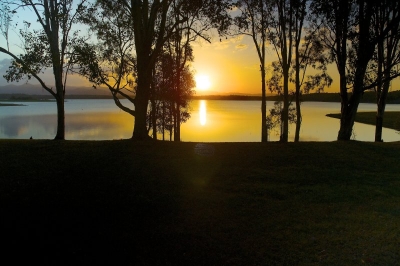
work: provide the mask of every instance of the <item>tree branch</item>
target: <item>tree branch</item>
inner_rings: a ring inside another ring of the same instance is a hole
[[[24,66],[29,72],[32,76],[36,78],[43,88],[56,98],[56,94],[54,93],[52,89],[48,88],[40,77],[26,65],[24,61],[20,59],[12,53],[1,47],[0,48],[0,52],[4,53],[10,56],[18,63]]]

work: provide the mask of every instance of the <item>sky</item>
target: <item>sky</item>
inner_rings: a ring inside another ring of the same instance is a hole
[[[194,57],[193,67],[198,75],[208,76],[210,81],[210,87],[208,91],[217,91],[223,93],[234,93],[257,94],[261,94],[261,86],[260,63],[253,41],[248,36],[234,37],[220,41],[217,35],[211,43],[201,42],[197,42],[193,44],[194,50]],[[334,81],[330,88],[325,89],[326,92],[339,92],[337,84],[338,78],[336,68],[332,65],[330,68],[330,73]],[[274,50],[268,48],[266,51],[267,54],[266,61],[267,66],[278,59]],[[199,94],[207,94],[207,91],[197,90]]]
[[[259,68],[260,63],[257,54],[253,41],[248,37],[239,36],[221,40],[217,33],[211,32],[212,40],[210,44],[202,40],[192,43],[194,52],[194,61],[191,65],[197,79],[205,80],[208,85],[200,84],[196,90],[196,95],[213,94],[261,94],[261,80]],[[339,78],[335,65],[329,66],[329,73],[334,80],[330,88],[326,88],[324,92],[339,92],[338,82]],[[7,84],[6,80],[2,77],[8,67],[10,57],[0,53],[0,86]],[[91,86],[85,79],[77,75],[73,75],[68,78],[68,86]],[[10,32],[11,38],[10,44],[12,52],[18,51],[21,41],[14,32]],[[278,60],[274,50],[267,48],[267,65],[273,61]],[[35,20],[27,10],[19,16],[34,23]],[[45,74],[45,80],[51,83],[51,72],[49,71]],[[5,39],[0,35],[0,46],[5,47]],[[393,89],[400,89],[397,79]],[[32,80],[30,83],[38,83]],[[23,82],[18,83],[23,84]]]
[[[209,87],[205,88],[196,88],[196,95],[211,94],[261,94],[261,80],[259,68],[260,63],[254,45],[249,37],[233,37],[220,40],[218,35],[214,32],[211,43],[201,40],[193,43],[194,57],[194,62],[192,62],[192,68],[196,77],[202,76],[203,79],[208,79]],[[0,86],[7,84],[6,80],[2,77],[8,67],[10,57],[0,53]],[[68,77],[68,85],[73,86],[91,86],[84,78],[77,75],[73,75]],[[267,64],[277,59],[276,56],[272,50],[268,50]],[[10,44],[15,50],[20,42],[18,38],[13,38]],[[43,75],[45,80],[51,81],[51,72],[49,71]],[[5,45],[4,39],[1,39],[1,45]],[[38,83],[31,79],[30,83]],[[331,89],[326,91],[332,91]]]

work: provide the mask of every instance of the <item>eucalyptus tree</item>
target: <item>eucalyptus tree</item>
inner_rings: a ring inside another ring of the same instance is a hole
[[[86,5],[81,12],[79,16],[79,20],[89,27],[89,36],[96,35],[96,43],[85,42],[76,44],[74,48],[75,53],[72,59],[75,67],[74,70],[86,78],[95,85],[92,87],[103,86],[108,88],[116,105],[122,110],[135,117],[135,111],[134,107],[136,87],[135,81],[136,73],[136,59],[134,55],[135,46],[134,39],[134,35],[131,21],[124,6],[119,2],[98,1],[98,2]],[[129,103],[125,105],[122,99],[126,99]]]
[[[177,63],[176,58],[176,54],[170,55],[167,50],[160,58],[156,66],[157,66],[153,77],[151,97],[151,108],[149,111],[149,129],[152,127],[153,139],[156,139],[156,133],[162,133],[162,139],[165,140],[165,132],[169,130],[170,141],[174,135],[174,141],[178,141],[181,139],[176,137],[177,132],[177,128],[182,123],[186,122],[190,117],[190,113],[189,106],[190,98],[194,93],[195,82],[193,77],[193,73],[187,64],[182,68],[178,68],[173,65]],[[178,75],[179,71],[179,79],[177,79]],[[178,100],[180,104],[176,104]]]
[[[290,82],[294,83],[295,87],[296,122],[295,136],[294,141],[298,142],[300,138],[300,130],[302,121],[301,106],[301,97],[303,92],[308,93],[311,91],[315,91],[319,92],[323,91],[325,87],[329,87],[333,81],[327,72],[327,65],[329,61],[326,56],[325,49],[316,37],[316,33],[315,29],[311,28],[309,23],[312,17],[306,16],[310,1],[306,0],[292,1],[294,15],[293,20],[294,48],[294,59],[292,63],[292,69],[290,70],[289,77]],[[309,70],[311,68],[314,70],[314,74],[310,74]]]
[[[143,140],[149,138],[146,129],[146,116],[148,103],[151,89],[152,71],[164,45],[176,31],[179,26],[188,21],[190,16],[202,18],[206,24],[207,18],[211,18],[209,21],[210,25],[218,25],[219,29],[224,29],[224,24],[217,24],[220,20],[224,21],[227,13],[225,2],[216,0],[202,1],[180,0],[173,1],[171,0],[156,0],[152,1],[144,0],[134,0],[130,1],[124,0],[120,0],[127,11],[132,22],[134,35],[137,72],[135,102],[135,122],[133,135],[133,139]],[[186,8],[195,11],[184,14],[177,20],[169,19],[174,16],[174,12],[180,12],[181,8]],[[199,31],[195,30],[193,34],[198,35]]]
[[[283,86],[284,88],[283,80],[283,76],[282,65],[277,61],[273,61],[270,66],[271,72],[271,76],[266,82],[269,89],[271,93],[278,95],[280,99],[274,103],[274,107],[269,110],[267,117],[267,126],[269,130],[279,127],[279,135],[281,139],[284,129],[283,117],[284,113],[282,100],[284,95],[283,94]],[[287,118],[289,124],[295,123],[297,119],[296,118],[296,111],[292,104],[294,97],[294,92],[290,92],[289,102],[288,103],[288,114]]]
[[[261,107],[261,142],[265,142],[268,141],[267,111],[266,100],[266,52],[267,38],[266,33],[268,25],[268,21],[267,17],[270,16],[271,8],[271,0],[240,0],[234,3],[236,7],[239,11],[239,15],[234,18],[234,24],[236,27],[237,34],[249,36],[252,40],[255,46],[260,63],[261,85],[262,98]]]
[[[129,113],[135,117],[132,139],[141,140],[149,139],[147,127],[147,113],[151,92],[151,84],[153,77],[155,65],[165,46],[166,42],[172,38],[177,32],[183,33],[182,26],[194,36],[202,36],[203,29],[208,29],[209,25],[218,26],[223,29],[225,23],[219,24],[220,20],[225,21],[227,12],[225,2],[216,0],[199,1],[185,0],[134,0],[130,1],[124,0],[98,0],[93,6],[89,6],[87,10],[95,12],[101,14],[101,18],[106,18],[111,21],[118,19],[125,22],[119,26],[121,30],[114,30],[106,23],[101,23],[100,19],[88,21],[97,36],[104,36],[107,40],[101,44],[103,48],[110,52],[110,56],[121,57],[121,53],[128,55],[134,60],[126,59],[124,62],[121,58],[116,60],[134,66],[133,79],[128,79],[133,81],[130,86],[134,96],[130,98],[135,108],[130,108]],[[77,62],[84,71],[80,70],[81,74],[91,77],[91,80],[96,81],[100,84],[107,80],[107,71],[98,67],[111,60],[104,60],[98,56],[99,50],[96,52],[93,46],[86,45],[84,50],[78,56]],[[131,52],[113,49],[112,36],[115,31],[123,35],[125,29],[132,37],[129,46],[134,48]],[[198,21],[195,28],[189,28],[188,24],[193,17]],[[120,65],[115,68],[117,75],[123,67]],[[133,65],[127,61],[134,61]],[[96,23],[103,26],[96,26]]]
[[[171,78],[173,75],[173,68],[170,66],[173,65],[173,58],[169,55],[163,52],[160,56],[155,66],[153,75],[151,95],[150,98],[151,105],[148,116],[148,125],[149,123],[148,132],[152,130],[153,139],[157,139],[157,133],[160,133],[162,136],[162,140],[165,140],[165,135],[166,131],[172,132],[173,128],[173,116],[171,104],[169,104],[173,102],[172,98],[173,96],[172,90],[173,86],[173,81]]]
[[[340,77],[341,114],[340,127],[337,140],[350,140],[356,115],[360,101],[364,92],[372,87],[366,83],[368,65],[369,65],[374,54],[377,46],[397,24],[400,18],[399,13],[394,13],[378,32],[373,23],[373,17],[379,10],[380,1],[354,0],[337,0],[333,1],[321,0],[315,0],[312,7],[315,17],[321,22],[323,26],[319,28],[321,39],[330,50],[331,59],[336,63]]]
[[[295,41],[294,28],[295,9],[294,8],[294,0],[273,0],[271,16],[269,18],[269,27],[267,27],[268,32],[267,37],[278,57],[278,61],[281,67],[283,79],[283,98],[282,121],[282,133],[279,140],[283,142],[288,142],[289,122],[289,72],[292,65],[293,55],[293,45]]]
[[[271,78],[268,82],[271,91],[279,93],[283,97],[284,105],[282,109],[282,132],[281,141],[287,141],[288,129],[289,117],[293,118],[293,115],[289,112],[291,101],[289,101],[289,82],[295,83],[296,117],[296,126],[295,141],[299,141],[299,137],[301,122],[301,114],[300,101],[302,86],[307,91],[312,90],[311,84],[320,88],[329,83],[329,77],[326,73],[326,65],[321,54],[322,46],[318,45],[313,36],[314,32],[309,30],[305,38],[305,27],[307,10],[310,0],[275,1],[257,0],[243,0],[235,3],[241,13],[234,19],[237,29],[237,33],[249,36],[253,39],[258,55],[260,62],[263,100],[262,101],[262,142],[267,139],[268,126],[266,120],[265,88],[266,82],[265,51],[268,40],[280,59],[272,64],[272,73]],[[311,65],[313,68],[317,68],[323,72],[315,75],[308,75],[306,80],[307,67]],[[283,86],[279,86],[280,81],[277,77],[283,78]]]
[[[77,3],[72,0],[23,0],[16,2],[2,1],[9,6],[7,12],[17,13],[22,9],[27,9],[31,11],[36,21],[32,22],[24,21],[25,28],[20,30],[23,53],[19,55],[9,49],[0,47],[0,52],[6,54],[12,58],[11,64],[8,70],[4,76],[7,81],[19,81],[25,77],[29,79],[34,78],[41,84],[41,86],[55,98],[57,106],[57,131],[55,139],[65,139],[65,118],[64,101],[67,79],[71,65],[68,58],[71,53],[72,44],[80,38],[77,32],[72,32],[74,24],[76,23],[76,15],[84,0]],[[48,68],[52,68],[55,89],[49,85],[41,78],[41,73]],[[32,29],[34,24],[38,24],[40,29]]]
[[[347,92],[350,81],[348,77],[350,76],[348,59],[349,55],[348,46],[350,42],[351,33],[355,25],[355,0],[336,0],[332,1],[322,0],[314,0],[311,9],[314,16],[314,26],[318,31],[320,40],[329,50],[330,60],[335,63],[338,71],[340,80],[339,85],[341,100],[341,114],[340,125],[344,127],[346,122],[346,115],[349,101]]]
[[[173,58],[173,65],[172,63],[173,75],[170,77],[173,81],[173,92],[174,134],[174,141],[180,141],[181,138],[180,129],[182,122],[187,120],[187,105],[190,97],[193,93],[193,89],[195,85],[192,72],[189,69],[188,63],[189,64],[194,61],[193,49],[192,48],[191,43],[201,38],[203,40],[210,42],[210,38],[206,31],[210,29],[211,25],[210,23],[204,23],[204,17],[199,16],[202,11],[202,5],[192,5],[192,1],[186,1],[181,4],[180,2],[174,2],[172,5],[175,10],[170,18],[172,21],[183,21],[177,24],[175,32],[171,36],[165,43],[165,52]]]
[[[15,10],[11,10],[9,5],[5,3],[1,2],[0,3],[0,31],[6,41],[7,51],[10,51],[9,46],[9,32],[12,20],[12,14],[16,12]]]
[[[400,75],[400,71],[399,67],[400,61],[400,24],[398,20],[378,44],[371,64],[367,75],[372,86],[376,85],[377,107],[375,137],[375,141],[379,142],[382,141],[382,132],[384,112],[385,112],[386,100],[392,80]],[[391,18],[397,16],[400,10],[398,1],[381,1],[377,11],[373,17],[373,23],[375,26],[376,32],[380,33],[384,32],[387,23],[390,23]]]

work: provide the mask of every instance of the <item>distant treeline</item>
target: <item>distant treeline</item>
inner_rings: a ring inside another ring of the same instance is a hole
[[[227,100],[250,101],[261,101],[261,96],[234,95],[206,95],[204,96],[193,96],[192,99],[201,100],[199,99],[210,100]],[[339,93],[313,93],[307,94],[302,95],[302,101],[307,102],[307,101],[314,102],[340,102],[340,97]],[[387,99],[387,103],[392,104],[400,104],[400,91],[394,91],[388,93]],[[361,102],[366,103],[376,103],[376,96],[375,92],[366,92],[363,96]],[[277,101],[281,100],[280,96],[267,96],[267,101]]]
[[[54,97],[51,95],[37,95],[17,94],[0,94],[0,101],[15,101],[22,102],[43,101],[47,101],[51,100],[54,101]],[[114,98],[110,95],[66,95],[65,99],[112,99]]]
[[[261,96],[249,95],[205,95],[203,96],[192,96],[192,100],[198,100],[202,99],[207,100],[225,100],[248,101],[261,101]],[[50,95],[37,95],[15,94],[0,94],[0,101],[42,101],[53,100],[53,97]],[[340,97],[339,93],[313,93],[302,95],[302,101],[307,102],[340,102]],[[66,99],[112,99],[112,95],[66,95]],[[400,91],[394,91],[388,93],[387,100],[387,104],[400,104]],[[361,101],[363,103],[376,103],[376,96],[375,92],[365,92]],[[267,101],[279,101],[281,97],[277,96],[267,96]]]

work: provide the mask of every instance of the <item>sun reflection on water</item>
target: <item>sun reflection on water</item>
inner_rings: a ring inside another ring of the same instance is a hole
[[[206,123],[206,116],[207,112],[206,108],[206,104],[205,100],[201,100],[200,102],[199,115],[200,119],[200,123],[203,127]]]

